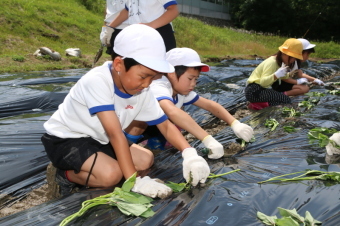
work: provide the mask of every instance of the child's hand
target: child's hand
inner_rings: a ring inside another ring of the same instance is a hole
[[[247,142],[249,142],[253,136],[254,132],[252,128],[249,126],[243,123],[241,123],[237,120],[235,119],[231,125],[231,129],[232,128],[234,132],[237,137],[242,139],[246,141]]]
[[[210,135],[207,135],[202,141],[206,148],[210,149],[212,153],[208,155],[208,158],[212,159],[216,159],[220,158],[224,155],[224,151],[223,146]]]
[[[199,183],[197,182],[203,183],[205,182],[210,173],[210,169],[206,161],[200,156],[198,156],[196,149],[191,147],[183,150],[182,155],[184,160],[183,163],[183,177],[185,178],[186,182],[190,182],[190,178],[192,179],[191,183],[194,187],[195,186]]]
[[[298,80],[297,78],[297,83],[298,85],[303,84],[307,84],[308,82],[309,81],[305,78],[299,78]]]
[[[339,145],[340,147],[340,132],[336,132],[338,133],[335,133],[328,139],[334,142],[330,142],[326,145],[326,149],[328,154],[331,155],[335,154],[340,155],[340,148],[335,147],[334,145]]]
[[[280,67],[275,73],[275,75],[278,79],[279,78],[286,76],[286,75],[288,71],[289,66],[284,66]]]
[[[324,82],[318,79],[315,79],[313,82],[313,83],[323,86],[325,85]]]
[[[158,197],[163,199],[167,197],[172,194],[172,189],[164,184],[156,181],[158,180],[156,179],[152,179],[148,176],[146,176],[142,178],[137,176],[136,181],[134,187],[133,186],[132,191],[138,193],[154,198]]]

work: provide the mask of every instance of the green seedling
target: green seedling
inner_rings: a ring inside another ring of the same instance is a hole
[[[265,126],[271,128],[271,131],[274,131],[279,124],[276,119],[274,119],[270,118],[272,119],[267,119],[265,123]]]
[[[191,188],[191,181],[190,181],[186,183],[181,183],[167,182],[166,185],[170,187],[173,191],[174,192],[179,192],[183,191],[188,190]],[[240,171],[240,169],[237,169],[232,171],[220,174],[216,174],[210,173],[208,177],[210,179],[219,177],[223,176],[236,172]]]
[[[328,90],[328,94],[329,93],[333,95],[340,95],[340,90]]]
[[[306,96],[313,97],[322,97],[327,95],[325,93],[317,92],[309,92],[305,94]]]
[[[282,112],[283,115],[285,116],[292,117],[296,116],[300,116],[302,115],[301,112],[297,111],[293,108],[285,107],[283,107]]]
[[[308,170],[304,171],[301,171],[274,177],[271,178],[267,180],[259,182],[257,183],[259,184],[276,181],[283,182],[295,181],[310,180],[329,180],[333,181],[340,182],[340,172],[327,172],[315,170]],[[284,178],[288,176],[289,176],[299,174],[301,175],[295,177],[289,178]]]
[[[285,132],[291,133],[296,132],[296,128],[292,126],[284,126],[283,128]]]
[[[153,205],[150,203],[154,200],[148,197],[131,191],[131,190],[135,183],[136,177],[136,173],[125,181],[121,188],[116,187],[113,192],[102,196],[97,197],[93,199],[87,200],[82,203],[81,209],[77,212],[65,218],[60,224],[60,226],[65,226],[77,217],[81,217],[86,211],[93,207],[104,204],[118,207],[121,212],[126,215],[139,216],[147,218],[153,216],[155,212],[151,208]]]
[[[338,146],[334,141],[329,139],[329,136],[333,134],[334,133],[338,132],[336,129],[319,127],[315,127],[317,128],[311,129],[308,133],[308,137],[310,145],[311,144],[318,143],[320,147],[324,147],[329,143],[331,142],[334,147],[339,148],[339,144]]]
[[[257,213],[257,217],[261,220],[263,224],[267,225],[278,226],[297,226],[301,225],[308,226],[313,226],[320,225],[323,223],[313,218],[309,211],[305,211],[305,217],[300,216],[297,212],[295,208],[291,210],[286,209],[279,207],[278,207],[280,214],[283,218],[277,218],[277,216],[268,216],[258,211]]]
[[[314,105],[308,101],[303,101],[298,104],[299,107],[304,107],[308,109],[306,110],[310,110],[313,106],[314,108]]]
[[[255,142],[256,138],[255,140],[255,136],[254,138],[253,136],[249,142],[247,142],[243,139],[239,139],[241,140],[241,147],[244,148],[245,147],[247,143],[251,143]]]

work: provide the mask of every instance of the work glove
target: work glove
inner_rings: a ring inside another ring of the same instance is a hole
[[[223,146],[210,135],[207,135],[202,141],[205,147],[211,150],[211,154],[208,155],[208,158],[212,159],[216,159],[220,158],[224,155],[224,151]]]
[[[205,182],[210,173],[210,169],[206,161],[200,156],[198,156],[196,149],[191,147],[183,150],[182,155],[183,159],[183,177],[185,178],[186,182],[189,182],[192,178],[191,183],[194,187],[195,186],[199,183],[197,182],[203,183]]]
[[[102,29],[102,31],[100,35],[100,38],[102,45],[109,46],[111,46],[110,39],[111,41],[112,33],[114,32],[114,28],[107,26],[103,26]]]
[[[288,71],[287,71],[289,67],[290,66],[285,66],[284,64],[275,72],[275,76],[278,78],[280,78],[286,76],[286,75]]]
[[[340,153],[340,148],[336,148],[332,143],[333,142],[329,142],[326,146],[326,150],[328,154],[328,155],[332,155],[334,154],[339,155]],[[333,141],[334,141],[334,143],[340,146],[340,132],[336,132],[338,133],[334,133],[329,139]]]
[[[249,142],[253,136],[254,132],[252,128],[249,126],[243,123],[242,123],[235,119],[232,123],[231,126],[234,132],[237,137],[242,139],[246,141],[247,142]]]
[[[308,80],[305,78],[301,78],[297,79],[297,84],[299,85],[303,84],[308,83]]]
[[[324,82],[318,79],[316,79],[312,82],[317,84],[323,86],[325,85]]]
[[[138,193],[154,198],[158,197],[162,199],[167,197],[172,194],[172,189],[166,185],[160,182],[156,179],[152,179],[148,176],[146,176],[142,178],[137,176],[134,187],[133,186],[132,191]]]

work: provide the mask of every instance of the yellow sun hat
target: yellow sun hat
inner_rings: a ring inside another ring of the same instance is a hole
[[[291,39],[287,39],[279,48],[279,50],[283,53],[287,55],[298,59],[303,60],[302,54],[303,48],[303,46],[300,40],[293,38],[289,38]]]

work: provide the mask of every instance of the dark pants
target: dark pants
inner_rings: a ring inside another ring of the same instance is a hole
[[[249,83],[245,89],[245,95],[247,100],[252,103],[261,102],[268,102],[269,106],[273,106],[283,104],[289,104],[291,103],[291,99],[283,93],[274,90],[269,88],[264,88],[260,85],[255,83],[251,83],[250,85]]]

